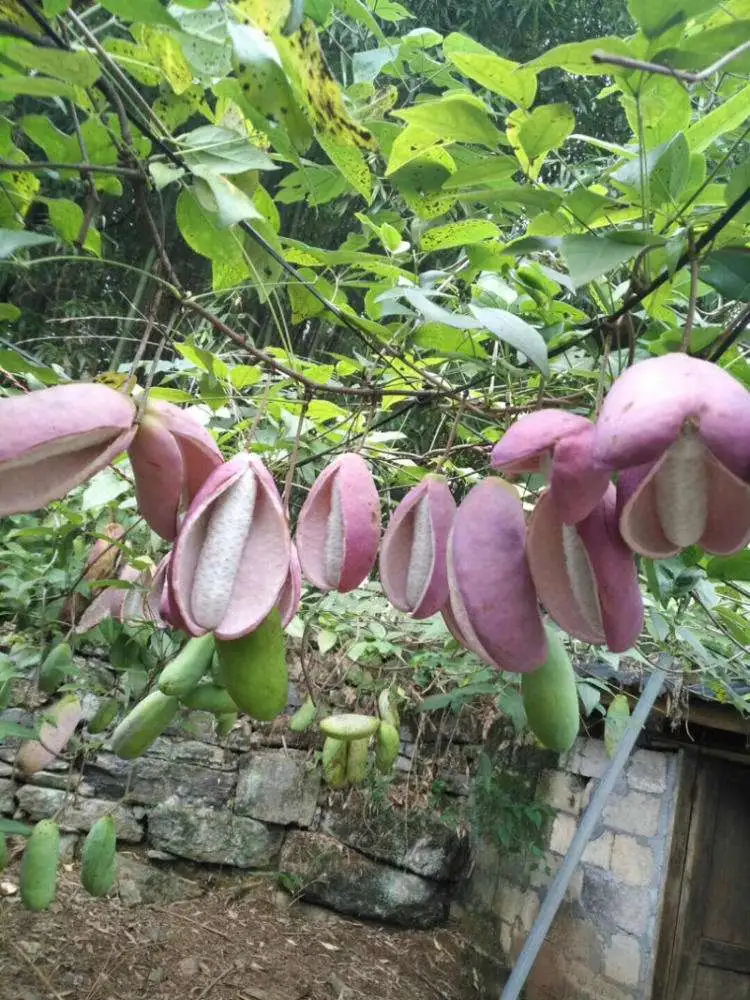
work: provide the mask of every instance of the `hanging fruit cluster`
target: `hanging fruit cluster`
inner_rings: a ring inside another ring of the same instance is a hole
[[[225,462],[209,432],[188,414],[169,403],[122,393],[100,383],[64,385],[0,400],[0,515],[34,510],[79,485],[127,449],[131,462],[140,514],[172,547],[153,574],[113,563],[118,577],[139,587],[105,591],[89,606],[77,628],[87,630],[107,615],[162,621],[192,637],[152,692],[117,726],[112,745],[124,757],[138,756],[168,724],[180,703],[214,711],[228,727],[239,710],[257,719],[271,719],[285,707],[287,684],[283,629],[299,608],[302,578],[321,590],[352,591],[370,575],[378,558],[383,589],[395,607],[417,619],[440,613],[457,641],[494,667],[530,676],[523,686],[531,726],[543,742],[562,749],[572,741],[578,721],[574,679],[564,650],[542,617],[542,607],[558,626],[575,638],[621,652],[633,646],[643,626],[643,609],[634,554],[663,559],[694,543],[717,555],[739,551],[750,539],[750,394],[724,370],[680,353],[639,362],[616,380],[595,423],[579,415],[547,408],[520,418],[492,451],[492,467],[509,478],[529,472],[543,473],[548,484],[527,521],[519,495],[507,480],[491,475],[473,487],[458,507],[444,477],[428,474],[398,505],[381,541],[379,496],[369,467],[358,454],[341,454],[319,475],[301,509],[293,541],[288,516],[273,477],[259,458],[244,452]],[[371,738],[383,721],[369,720],[376,728],[351,736],[332,725],[323,759],[334,784],[357,778]],[[55,740],[66,734],[71,707],[61,706]],[[545,732],[547,716],[555,716],[554,732]]]

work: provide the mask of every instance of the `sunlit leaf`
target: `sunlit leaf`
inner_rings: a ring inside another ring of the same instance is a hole
[[[604,729],[604,740],[606,751],[609,757],[613,757],[629,724],[630,716],[630,709],[627,696],[623,694],[618,694],[612,700],[607,710]]]

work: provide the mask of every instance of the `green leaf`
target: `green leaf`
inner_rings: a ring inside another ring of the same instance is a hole
[[[55,237],[23,230],[0,229],[0,260],[14,255],[19,250],[50,243],[55,242]]]
[[[338,634],[332,630],[322,629],[318,632],[317,639],[317,643],[320,654],[325,654],[335,647],[338,642]]]
[[[528,117],[523,122],[518,130],[518,139],[530,162],[563,144],[573,131],[575,126],[575,116],[569,104],[559,103],[535,107]]]
[[[683,23],[689,18],[703,13],[712,9],[716,6],[716,0],[629,0],[628,7],[632,16],[639,24],[644,35],[649,38],[655,38],[662,34],[669,29]]]
[[[750,248],[742,247],[728,247],[713,251],[704,258],[700,272],[700,278],[727,299],[742,301],[750,301]]]
[[[532,105],[536,94],[536,77],[534,71],[515,62],[503,58],[481,44],[464,35],[452,32],[443,42],[443,51],[446,58],[464,75],[487,89],[499,94],[521,107],[527,108]]]
[[[526,68],[538,72],[553,68],[561,68],[570,73],[587,76],[612,75],[612,66],[593,62],[592,56],[594,52],[601,51],[611,54],[633,57],[635,54],[627,43],[615,36],[608,36],[579,42],[567,43],[556,46],[526,64]]]
[[[398,58],[399,46],[389,46],[355,53],[352,60],[352,70],[354,83],[372,83],[384,67]]]
[[[572,280],[576,287],[582,286],[608,272],[636,256],[642,247],[643,239],[638,243],[625,241],[621,233],[611,236],[598,236],[593,234],[571,235],[564,236],[561,241],[561,248]]]
[[[217,215],[220,227],[229,227],[244,219],[263,219],[262,214],[257,210],[249,196],[225,177],[217,174],[207,173],[205,179],[197,178],[193,186],[196,196],[203,206]]]
[[[604,733],[604,740],[606,751],[609,757],[613,757],[630,721],[630,710],[627,696],[623,694],[618,694],[612,700],[608,708],[605,720]]]
[[[43,9],[46,16],[51,19],[56,17],[68,10],[71,5],[72,0],[43,0]]]
[[[482,307],[471,304],[469,308],[481,325],[488,330],[501,341],[506,343],[526,356],[546,377],[549,373],[549,366],[546,343],[540,332],[520,317],[503,309]]]
[[[179,24],[167,11],[160,0],[101,0],[101,4],[106,10],[127,22],[138,22],[144,24],[157,24],[172,28],[178,28]]]
[[[499,239],[500,231],[497,225],[489,220],[475,219],[467,219],[428,229],[423,235],[420,243],[422,251],[426,253],[448,248],[457,247],[478,243],[490,239]]]
[[[619,96],[634,136],[641,138],[644,148],[649,150],[672,139],[677,132],[686,130],[690,124],[692,113],[690,94],[682,83],[672,78],[654,74],[643,79],[633,93],[623,91]]]
[[[686,133],[687,142],[692,152],[701,152],[708,148],[718,137],[739,127],[746,120],[750,103],[750,84],[722,103],[713,110],[702,116],[692,125],[688,129]]]
[[[0,741],[11,738],[32,739],[37,736],[37,731],[33,728],[26,727],[10,721],[4,721],[0,720]]]
[[[86,87],[93,85],[100,75],[98,60],[91,53],[80,51],[67,52],[52,48],[36,46],[23,41],[15,41],[13,47],[13,60],[27,68],[77,86]]]
[[[154,186],[157,191],[161,191],[165,187],[178,180],[185,175],[185,170],[159,161],[154,161],[149,163],[149,171],[154,182]]]
[[[108,505],[130,491],[130,486],[128,481],[119,476],[110,468],[105,468],[91,479],[84,490],[81,505],[83,511],[87,511]]]
[[[21,822],[3,817],[0,817],[0,833],[10,836],[15,836],[28,837],[32,835],[33,828]]]
[[[46,199],[51,224],[61,238],[66,242],[75,243],[80,235],[82,230],[84,219],[84,212],[78,204],[68,199],[62,198],[58,199]],[[93,226],[88,226],[83,247],[100,256],[101,246],[101,238],[99,233]]]
[[[27,75],[10,75],[0,76],[0,100],[9,101],[20,95],[39,97],[63,97],[73,100],[76,95],[75,86],[63,81],[41,76],[31,77]]]
[[[407,109],[391,112],[394,116],[402,119],[411,125],[417,125],[445,143],[461,142],[482,145],[493,149],[500,143],[501,135],[489,118],[486,106],[478,97],[465,93],[443,95],[440,99],[425,101]]]
[[[205,177],[210,174],[225,174],[230,175],[243,173],[249,170],[274,170],[278,168],[263,150],[229,129],[210,125],[198,127],[189,133],[179,136],[179,140],[184,148],[183,157],[188,167],[198,176]]]
[[[361,149],[355,146],[335,143],[327,136],[318,133],[317,137],[319,144],[331,161],[338,169],[349,184],[364,197],[369,205],[372,198],[373,183],[370,171]]]
[[[21,316],[21,309],[10,303],[4,302],[0,304],[0,321],[7,322],[12,322]]]
[[[320,25],[325,25],[331,16],[333,9],[333,0],[304,0],[304,14]]]
[[[182,190],[177,200],[176,213],[177,224],[184,239],[194,251],[210,259],[213,266],[213,290],[231,287],[240,283],[249,277],[250,271],[243,249],[242,243],[233,230],[220,228],[217,224],[216,219],[202,207],[193,193],[187,190]]]
[[[733,555],[727,556],[717,556],[710,559],[706,567],[706,572],[709,578],[717,580],[740,581],[750,581],[750,550],[745,550]]]

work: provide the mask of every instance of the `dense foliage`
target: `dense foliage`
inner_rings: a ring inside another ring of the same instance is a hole
[[[154,400],[193,405],[226,457],[244,449],[261,458],[287,489],[293,514],[332,455],[356,450],[371,463],[383,502],[393,505],[429,472],[442,471],[458,501],[489,469],[489,451],[518,416],[549,405],[594,419],[616,375],[633,363],[681,350],[716,363],[750,389],[744,334],[750,310],[748,133],[750,8],[746,0],[636,0],[592,6],[575,0],[465,6],[366,0],[250,0],[225,3],[104,0],[99,4],[0,2],[0,251],[4,300],[0,306],[0,385],[7,396],[72,380],[140,381]],[[68,633],[73,592],[91,597],[83,566],[90,544],[114,520],[127,530],[117,546],[137,569],[158,563],[165,545],[138,517],[129,464],[122,460],[58,504],[0,521],[0,604],[7,654],[0,653],[0,678],[7,704],[15,677],[35,676],[50,647]],[[670,559],[638,559],[647,610],[645,630],[628,656],[649,667],[659,656],[742,710],[748,673],[750,555],[709,556],[693,545]],[[438,710],[489,693],[520,722],[517,678],[497,673],[458,648],[439,618],[417,623],[393,612],[373,585],[349,595],[307,593],[289,632],[324,653],[338,647],[361,667],[364,697],[382,688],[378,665],[400,658],[409,669],[409,691],[429,690],[422,706]],[[122,680],[115,695],[121,708],[144,692],[180,640],[175,635],[105,620],[85,641],[106,646]],[[521,480],[529,511],[545,482],[535,472]],[[579,690],[588,712],[598,704],[599,690],[586,683]],[[75,688],[73,666],[59,678]]]

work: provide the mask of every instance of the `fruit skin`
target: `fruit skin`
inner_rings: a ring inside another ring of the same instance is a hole
[[[346,777],[347,783],[354,785],[359,785],[363,783],[366,777],[367,771],[369,744],[370,740],[369,737],[362,739],[349,741],[346,765]]]
[[[289,725],[290,731],[297,732],[304,732],[314,722],[317,710],[316,706],[311,697],[308,696],[303,704],[294,714],[291,718]]]
[[[137,704],[119,724],[111,737],[111,746],[114,753],[124,759],[133,759],[140,756],[168,726],[178,709],[179,703],[177,698],[164,695],[160,690],[154,690]]]
[[[226,688],[237,707],[258,721],[271,721],[285,709],[288,695],[288,677],[285,650],[285,639],[279,610],[274,608],[256,630],[238,639],[216,641],[220,664],[220,674]]]
[[[377,744],[375,762],[376,769],[383,774],[389,774],[392,770],[400,751],[400,735],[398,729],[390,723],[382,721],[377,736]]]
[[[334,788],[340,788],[345,786],[347,781],[347,766],[348,746],[346,742],[328,736],[324,742],[322,754],[322,766],[325,779],[328,785]]]
[[[344,713],[327,717],[320,722],[321,731],[326,735],[339,740],[350,741],[368,738],[376,733],[381,722],[378,718],[352,713]]]
[[[39,733],[40,739],[27,741],[22,744],[16,757],[15,766],[26,778],[42,769],[55,760],[57,755],[64,750],[84,715],[81,705],[76,695],[67,695],[50,708],[43,711],[46,720],[42,722]]]
[[[575,675],[569,656],[558,634],[549,627],[545,626],[548,644],[548,658],[536,671],[523,675],[522,684],[523,701],[530,729],[544,747],[557,752],[565,752],[571,748],[579,732],[579,707]]]
[[[92,719],[88,722],[87,727],[89,733],[95,735],[104,732],[114,720],[119,710],[119,701],[115,698],[108,698],[100,705]]]
[[[38,821],[28,841],[22,859],[20,869],[20,892],[23,903],[27,909],[37,912],[47,909],[55,898],[57,884],[60,834],[57,824],[50,819]]]
[[[196,710],[207,711],[220,716],[231,714],[236,714],[238,707],[235,703],[226,689],[218,684],[207,682],[199,685],[181,698],[182,703],[189,708]]]
[[[82,851],[81,872],[81,882],[86,891],[94,897],[105,896],[112,888],[116,874],[116,834],[114,821],[111,816],[103,816],[93,824],[85,839]]]
[[[166,695],[182,698],[196,687],[210,666],[215,646],[213,635],[209,633],[204,636],[189,639],[176,656],[162,670],[158,682],[159,689]]]
[[[398,729],[400,725],[400,720],[390,690],[387,687],[380,692],[378,699],[378,711],[381,719]]]

